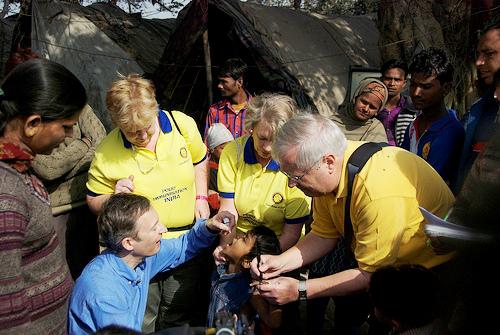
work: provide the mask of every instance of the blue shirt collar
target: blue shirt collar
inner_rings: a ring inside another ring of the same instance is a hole
[[[159,110],[158,119],[160,127],[163,133],[170,133],[172,130],[172,126],[170,121],[165,111],[161,110]],[[124,145],[125,148],[129,149],[133,146],[132,145],[126,138],[122,131],[120,129],[120,132]]]
[[[449,123],[454,121],[454,120],[458,121],[456,114],[456,112],[452,109],[448,109],[448,114],[444,116],[432,124],[430,128],[428,129],[431,131],[439,131]]]
[[[255,152],[254,144],[252,136],[249,136],[249,137],[245,145],[244,152],[244,159],[245,163],[250,164],[257,164],[258,162],[256,157]],[[279,165],[276,161],[272,159],[268,164],[266,168],[266,169],[274,171],[279,171],[280,166]]]
[[[160,127],[163,133],[170,133],[172,130],[172,126],[170,121],[167,115],[164,111],[160,109],[159,112],[159,116],[158,116]]]
[[[117,275],[124,278],[129,281],[136,281],[140,279],[140,277],[137,272],[133,269],[120,257],[115,253],[109,250],[108,250],[103,253],[103,256],[107,258],[112,268]],[[141,270],[144,271],[145,262],[143,261],[136,267]]]
[[[223,280],[231,280],[239,278],[251,279],[248,272],[246,272],[226,273],[228,268],[228,264],[224,263],[217,266],[216,271],[218,275],[218,279],[219,278]]]

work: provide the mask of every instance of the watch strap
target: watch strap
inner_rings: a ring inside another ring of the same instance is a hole
[[[298,288],[299,298],[300,301],[304,301],[307,300],[307,295],[306,280],[301,279],[300,281],[299,279],[299,284]]]

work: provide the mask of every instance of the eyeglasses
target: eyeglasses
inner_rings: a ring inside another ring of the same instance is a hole
[[[319,169],[320,165],[317,164],[323,161],[323,157],[320,158],[320,159],[313,164],[310,168],[306,169],[302,175],[291,175],[286,172],[282,170],[280,170],[287,178],[295,182],[296,183],[300,183],[303,177],[304,177],[308,174],[313,170],[313,168]]]
[[[125,134],[130,138],[135,139],[139,137],[142,137],[145,133],[148,137],[153,135],[156,130],[157,129],[153,126],[154,124],[155,123],[151,123],[150,125],[144,128],[134,131],[125,131]]]

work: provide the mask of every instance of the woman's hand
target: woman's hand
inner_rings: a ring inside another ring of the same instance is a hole
[[[114,192],[115,194],[122,193],[133,193],[134,189],[134,185],[133,183],[134,177],[135,176],[131,175],[127,178],[121,179],[116,183]]]
[[[195,205],[195,218],[198,219],[208,219],[210,216],[210,210],[209,205],[207,200],[203,199],[197,199]]]
[[[427,246],[432,248],[434,252],[438,255],[442,255],[447,254],[453,251],[455,251],[455,248],[451,245],[446,243],[444,239],[438,237],[434,237],[428,236],[428,240],[427,238],[426,243]]]

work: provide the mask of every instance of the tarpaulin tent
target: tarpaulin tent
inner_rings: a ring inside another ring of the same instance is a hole
[[[348,85],[349,67],[354,66],[377,68],[381,65],[377,43],[379,34],[373,19],[365,16],[345,16],[329,17],[281,7],[270,7],[233,0],[195,0],[178,16],[176,28],[170,38],[154,78],[163,104],[168,108],[178,108],[194,116],[201,126],[208,107],[207,84],[202,36],[207,27],[215,88],[218,66],[231,57],[241,57],[250,67],[247,87],[251,93],[266,91],[283,92],[294,97],[301,106],[310,106],[325,115],[332,114],[343,101]]]
[[[143,19],[137,14],[127,14],[119,8],[110,4],[100,3],[85,7],[73,3],[33,0],[32,5],[32,48],[43,57],[50,59],[62,64],[72,71],[85,85],[89,98],[89,103],[103,122],[108,130],[112,128],[111,121],[106,110],[105,101],[106,92],[112,82],[118,78],[118,73],[125,74],[132,73],[149,74],[155,71],[174,24],[174,20],[153,20]]]
[[[12,40],[13,30],[17,19],[17,15],[4,18],[0,19],[0,80],[4,77],[5,66],[9,58],[10,54]]]

